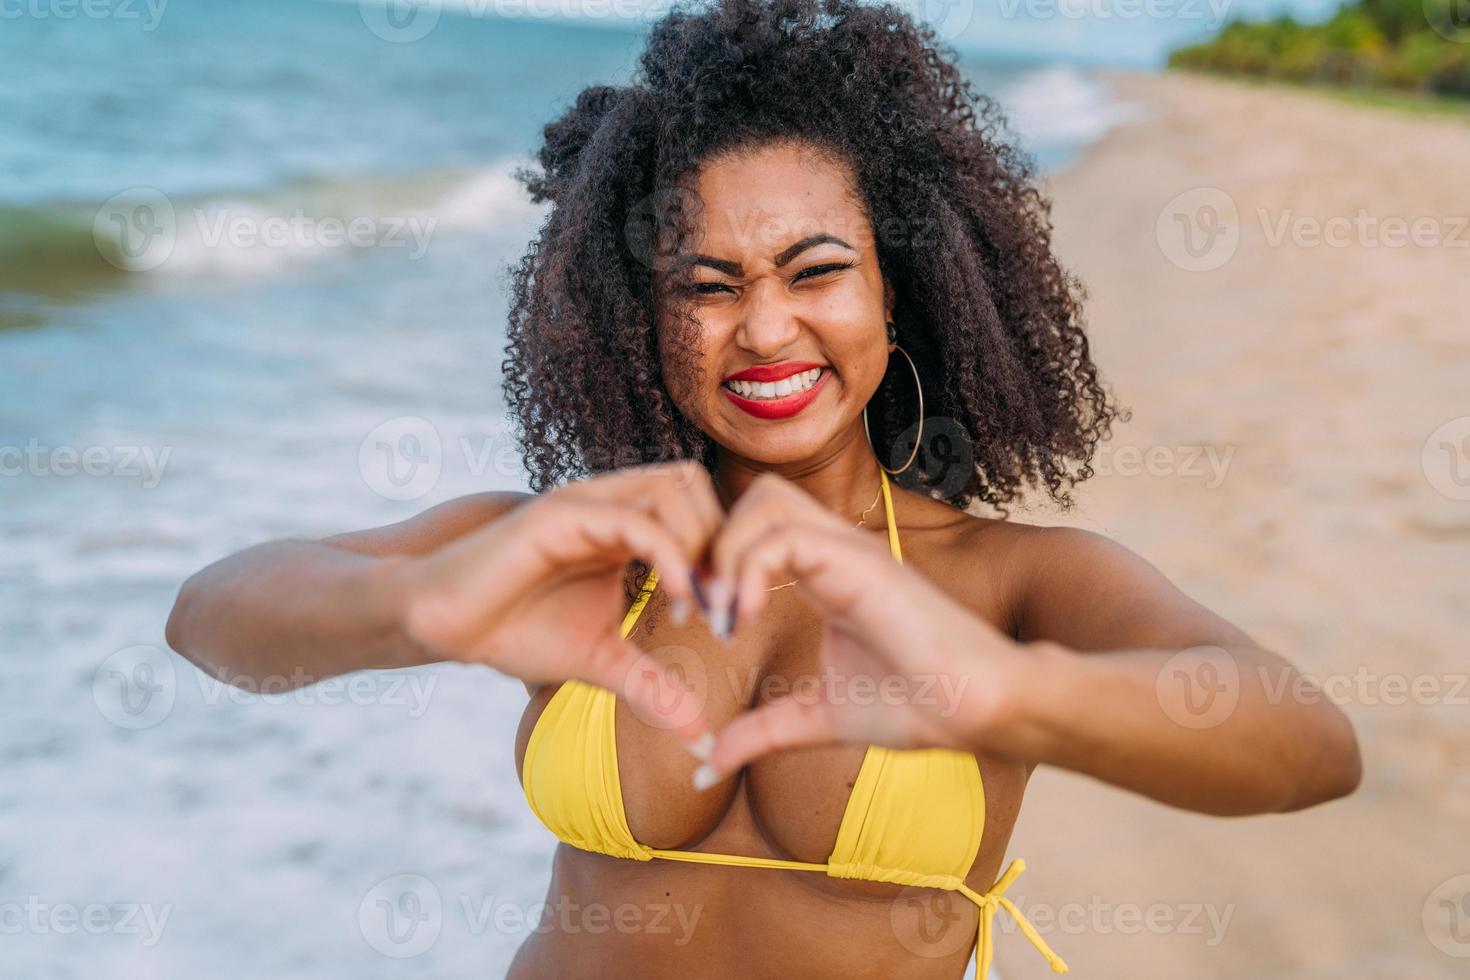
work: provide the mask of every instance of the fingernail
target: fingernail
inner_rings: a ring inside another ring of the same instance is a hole
[[[681,626],[685,625],[688,619],[690,611],[690,605],[689,600],[683,597],[679,597],[674,599],[671,604],[670,611],[671,618],[676,625]]]
[[[708,762],[712,753],[715,741],[714,735],[710,732],[704,732],[695,739],[686,741],[685,746],[692,755],[703,762]]]
[[[699,791],[704,791],[714,786],[720,781],[720,777],[712,765],[705,763],[700,766],[694,771],[692,779],[693,787]]]
[[[699,572],[696,570],[690,572],[690,579],[691,587],[698,605],[702,614],[708,618],[709,610],[709,603],[700,581]]]
[[[732,607],[731,588],[724,578],[716,578],[710,585],[708,593],[709,610],[707,611],[711,632],[723,641],[728,642],[732,629]]]

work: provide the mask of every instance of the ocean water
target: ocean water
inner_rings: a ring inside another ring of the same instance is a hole
[[[111,4],[108,16],[63,16],[71,5],[30,3],[0,24],[0,285],[0,978],[253,978],[478,977],[502,975],[543,899],[553,841],[529,813],[515,781],[511,745],[523,689],[484,670],[447,666],[345,679],[296,692],[248,694],[210,682],[164,647],[163,626],[179,583],[197,568],[252,543],[389,523],[469,491],[525,487],[499,395],[505,302],[503,268],[519,256],[542,216],[509,177],[547,120],[585,84],[623,78],[641,46],[637,32],[451,15],[415,43],[387,43],[358,6],[287,0],[173,2],[154,19],[144,2]],[[1125,113],[1092,75],[1059,63],[970,63],[970,73],[1008,107],[1027,147],[1048,167],[1062,166]]]

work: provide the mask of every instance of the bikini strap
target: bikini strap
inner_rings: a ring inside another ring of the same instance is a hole
[[[891,493],[886,471],[880,469],[881,488],[884,502],[886,524],[891,554],[899,564],[903,564],[903,559],[894,512]]]
[[[1052,950],[1016,905],[1003,894],[1025,868],[1025,861],[1017,857],[991,888],[982,894],[962,884],[959,890],[980,907],[980,918],[976,949],[976,978],[986,978],[993,959],[994,939],[994,917],[999,908],[1005,908],[1026,937],[1048,962],[1054,973],[1066,973],[1070,970],[1064,960]]]

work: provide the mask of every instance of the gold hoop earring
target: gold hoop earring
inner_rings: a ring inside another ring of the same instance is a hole
[[[922,386],[914,361],[901,346],[895,343],[895,349],[905,357],[912,371],[918,395],[919,415],[918,430],[913,448],[905,464],[897,469],[890,469],[884,465],[872,442],[868,419],[867,406],[863,409],[864,430],[870,446],[878,460],[880,467],[889,475],[898,475],[908,470],[914,462],[922,442],[924,423],[924,410]]]

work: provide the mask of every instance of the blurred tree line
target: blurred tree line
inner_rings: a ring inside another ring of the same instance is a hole
[[[1470,0],[1361,0],[1343,5],[1329,21],[1303,25],[1287,14],[1265,22],[1232,21],[1211,41],[1177,50],[1168,58],[1171,67],[1328,85],[1386,87],[1429,94],[1470,98]]]

